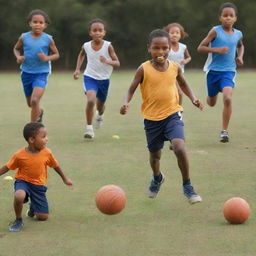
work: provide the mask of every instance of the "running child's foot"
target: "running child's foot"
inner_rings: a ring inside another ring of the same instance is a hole
[[[229,138],[228,131],[226,130],[222,130],[220,134],[220,142],[224,143],[229,142]]]
[[[26,216],[32,218],[35,216],[34,210],[32,209],[31,208],[29,204],[29,207],[26,212]]]
[[[41,111],[36,122],[38,122],[42,123],[43,117],[44,112],[42,108]]]
[[[100,116],[98,111],[96,111],[95,125],[95,129],[96,127],[98,129],[102,127],[103,123],[103,118],[101,114]]]
[[[196,193],[194,190],[193,186],[190,184],[185,184],[187,185],[183,185],[183,190],[184,194],[188,199],[189,203],[193,204],[196,203],[201,202],[202,200],[202,198],[197,194]]]
[[[88,129],[87,127],[85,134],[84,133],[84,138],[89,139],[93,139],[94,137],[94,133],[93,129]]]
[[[22,228],[24,225],[23,219],[21,217],[20,219],[16,219],[14,222],[10,223],[9,230],[11,232],[19,232]]]
[[[148,191],[148,197],[151,198],[155,198],[157,195],[160,189],[160,187],[163,183],[165,179],[165,177],[163,173],[161,171],[161,174],[162,178],[160,182],[156,181],[154,178],[154,176],[153,176],[151,181],[150,184]]]

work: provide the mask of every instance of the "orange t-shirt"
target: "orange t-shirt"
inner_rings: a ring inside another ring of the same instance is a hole
[[[142,114],[144,118],[149,120],[158,121],[162,120],[175,113],[184,109],[179,104],[179,98],[177,89],[176,84],[176,78],[178,74],[178,66],[175,62],[169,61],[169,66],[167,70],[163,72],[156,70],[152,65],[150,61],[147,61],[142,64],[144,73],[143,81],[140,86],[141,93],[142,97],[142,104],[141,108]]]
[[[58,163],[52,153],[50,149],[45,148],[38,153],[34,154],[27,152],[24,147],[17,152],[11,158],[6,165],[8,169],[13,170],[18,169],[15,175],[15,179],[20,179],[31,183],[37,185],[45,185],[47,180],[47,166],[54,168],[58,167]]]

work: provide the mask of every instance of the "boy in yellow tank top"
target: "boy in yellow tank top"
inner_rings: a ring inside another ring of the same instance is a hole
[[[196,98],[193,92],[183,77],[181,69],[177,64],[168,60],[168,55],[170,48],[170,43],[169,34],[163,30],[158,29],[151,32],[149,36],[148,52],[152,55],[152,59],[143,63],[138,69],[132,82],[125,96],[124,103],[120,110],[120,114],[127,114],[129,107],[129,103],[132,99],[133,95],[139,84],[140,86],[142,101],[141,111],[144,118],[144,125],[150,157],[150,163],[153,173],[153,177],[150,184],[147,197],[152,198],[156,197],[165,178],[163,174],[160,170],[160,165],[161,151],[165,141],[171,141],[182,176],[183,182],[183,191],[188,200],[192,204],[202,201],[201,197],[196,193],[190,181],[189,170],[189,163],[185,148],[183,122],[181,116],[182,107],[179,104],[179,99],[176,84],[176,79],[182,90],[189,98],[195,106],[202,110],[203,106],[199,99]]]

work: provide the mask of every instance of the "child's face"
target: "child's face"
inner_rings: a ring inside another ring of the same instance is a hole
[[[175,43],[180,41],[181,37],[181,33],[179,27],[173,26],[175,27],[171,27],[169,31],[170,38],[171,42]]]
[[[164,37],[155,37],[157,38],[153,38],[153,39],[148,47],[148,51],[151,55],[153,59],[154,62],[161,64],[165,63],[166,59],[168,58],[168,54],[170,49],[169,41],[168,38]]]
[[[41,34],[47,26],[47,22],[46,24],[45,19],[42,15],[38,14],[39,15],[33,15],[30,22],[29,21],[29,25],[31,28],[33,33],[36,34]]]
[[[93,23],[90,28],[89,35],[92,37],[93,41],[101,41],[104,37],[106,33],[105,29],[104,24],[100,23]]]
[[[31,138],[30,142],[32,143],[35,148],[35,149],[40,150],[41,150],[46,147],[48,141],[47,132],[45,128],[43,127],[41,128],[40,128],[35,136],[36,137]]]
[[[219,19],[223,26],[224,27],[228,28],[232,27],[235,22],[236,22],[237,18],[235,11],[233,8],[228,7],[223,9]]]

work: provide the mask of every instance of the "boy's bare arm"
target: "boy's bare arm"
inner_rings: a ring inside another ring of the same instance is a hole
[[[20,63],[24,62],[25,58],[22,54],[21,56],[21,50],[23,46],[22,36],[20,36],[13,49],[13,52],[16,58],[17,62],[17,63],[21,64]]]
[[[112,59],[108,59],[103,56],[100,56],[100,58],[101,62],[111,65],[114,67],[120,67],[120,63],[118,58],[112,45],[109,45],[108,52],[109,50],[109,54],[111,58]]]
[[[80,70],[86,55],[86,53],[83,47],[84,46],[82,46],[81,50],[77,58],[77,62],[75,71],[73,75],[74,79],[78,79],[79,78]]]
[[[43,53],[42,52],[37,54],[40,60],[44,62],[57,60],[60,56],[57,48],[53,39],[52,39],[49,46],[51,54],[48,56]]]
[[[0,176],[9,171],[9,170],[5,164],[4,166],[0,168]]]
[[[244,51],[244,47],[242,39],[238,42],[237,50],[237,54],[236,63],[240,66],[244,64],[243,59]]]
[[[61,168],[58,166],[59,167],[55,167],[54,169],[59,175],[62,179],[65,184],[71,187],[73,186],[73,182],[65,176],[65,175]]]

